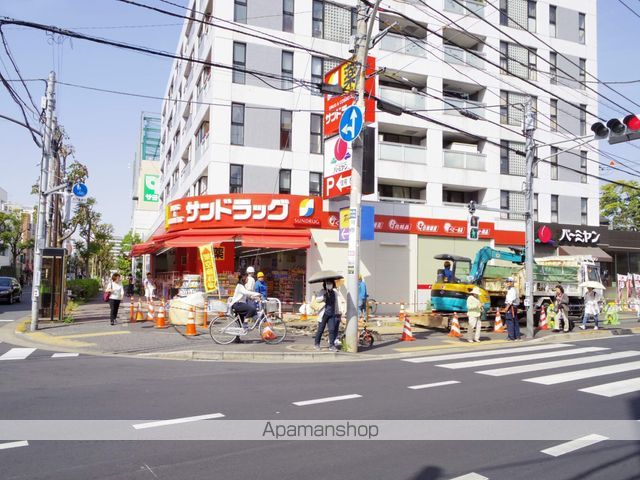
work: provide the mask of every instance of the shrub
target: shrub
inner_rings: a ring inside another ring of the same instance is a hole
[[[100,287],[99,281],[95,279],[75,279],[67,281],[67,289],[71,290],[74,298],[86,301],[93,299],[97,295],[99,291]]]

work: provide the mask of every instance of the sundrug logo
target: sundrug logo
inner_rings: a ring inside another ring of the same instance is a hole
[[[338,227],[339,225],[339,218],[337,215],[333,214],[329,216],[329,224],[333,227]]]
[[[447,222],[447,223],[444,224],[444,231],[448,233],[455,233],[460,234],[464,233],[464,227],[458,227],[454,226]]]
[[[314,213],[315,209],[314,208],[314,199],[310,198],[301,201],[299,207],[299,216],[304,217],[311,217]]]

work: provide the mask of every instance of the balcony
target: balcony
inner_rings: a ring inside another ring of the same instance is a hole
[[[482,118],[485,118],[485,112],[484,108],[486,106],[482,103],[470,100],[466,100],[455,97],[450,97],[444,96],[443,99],[446,114],[462,116],[461,110],[465,110]],[[458,109],[456,111],[452,108]]]
[[[191,171],[191,168],[192,162],[189,162],[185,164],[181,172],[181,177],[180,175],[181,181],[182,183],[187,176],[188,176]]]
[[[444,10],[462,15],[466,15],[472,12],[484,18],[484,7],[485,3],[484,1],[466,0],[460,0],[456,1],[452,0],[445,0],[444,5]]]
[[[379,142],[379,159],[382,160],[411,163],[420,164],[426,164],[426,146],[409,145],[387,142]]]
[[[203,143],[196,143],[195,146],[195,153],[194,160],[196,164],[203,158],[208,148],[208,136],[201,142]]]
[[[385,86],[381,87],[381,97],[385,100],[390,101],[407,109],[418,110],[425,110],[425,97],[407,90],[389,87]]]
[[[482,154],[451,150],[443,150],[443,167],[477,171],[486,171],[486,155]]]
[[[380,48],[383,50],[406,54],[411,56],[426,57],[427,55],[427,45],[418,38],[410,38],[403,36],[391,34],[386,34],[380,42]]]
[[[481,69],[485,69],[485,61],[472,54],[471,51],[484,57],[484,53],[473,50],[466,50],[456,46],[444,44],[444,61],[448,63],[459,65],[465,65]]]
[[[205,56],[208,52],[208,48],[209,44],[208,39],[203,32],[203,35],[199,38],[198,57],[199,60],[205,60]]]

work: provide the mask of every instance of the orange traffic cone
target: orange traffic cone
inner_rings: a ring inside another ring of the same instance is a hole
[[[265,325],[265,326],[262,333],[262,337],[264,341],[274,340],[278,337],[277,335],[271,327],[273,327],[272,326],[271,322],[267,321],[266,320]]]
[[[415,338],[413,336],[409,316],[405,312],[405,308],[403,303],[401,306],[399,316],[400,322],[404,322],[402,335],[400,341],[415,341]]]
[[[196,329],[195,312],[195,307],[190,307],[188,317],[185,334],[187,336],[197,336],[198,334]]]
[[[155,328],[160,329],[168,328],[165,321],[165,309],[163,304],[161,303],[158,309],[158,311],[157,315],[155,319]]]
[[[452,321],[451,322],[451,326],[450,331],[448,335],[450,337],[462,337],[459,320],[456,312],[454,312]]]
[[[496,313],[494,325],[494,333],[503,333],[506,331],[501,317],[500,310],[497,310]]]
[[[136,320],[135,313],[134,299],[132,295],[130,298],[130,307],[129,322],[131,323],[135,323]]]
[[[541,307],[538,330],[548,330],[549,328],[547,320],[546,309],[544,305]]]
[[[144,318],[142,310],[142,305],[141,301],[139,296],[139,298],[136,304],[136,312],[135,321],[137,322],[144,321]]]
[[[153,302],[150,302],[148,305],[147,320],[151,322],[153,322],[155,318],[155,311],[154,307]]]

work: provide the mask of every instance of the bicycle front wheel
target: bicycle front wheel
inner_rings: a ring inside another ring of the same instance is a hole
[[[276,314],[271,314],[260,323],[260,334],[262,339],[268,344],[278,344],[282,342],[286,336],[287,331],[286,324],[280,316]]]
[[[211,337],[216,344],[224,345],[232,343],[238,335],[237,333],[241,326],[237,319],[227,315],[223,315],[215,318],[210,322],[209,331]]]
[[[375,299],[370,299],[369,302],[369,314],[371,315],[375,315],[377,312],[378,305]]]

